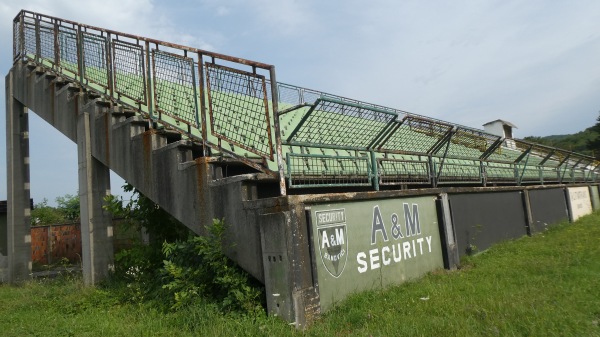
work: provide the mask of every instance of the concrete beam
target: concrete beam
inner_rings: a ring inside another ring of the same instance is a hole
[[[7,247],[8,269],[3,273],[5,281],[13,283],[22,281],[30,278],[31,270],[30,201],[30,176],[29,147],[28,108],[14,97],[13,78],[13,71],[11,70],[5,79],[6,99],[6,134],[7,178],[7,205],[8,209],[7,220]]]
[[[89,285],[94,285],[108,276],[109,271],[113,266],[114,257],[113,250],[113,232],[111,214],[102,208],[104,197],[110,193],[110,169],[92,156],[92,148],[90,126],[90,112],[83,112],[78,115],[77,136],[79,174],[79,191],[81,214],[82,258],[84,284]]]

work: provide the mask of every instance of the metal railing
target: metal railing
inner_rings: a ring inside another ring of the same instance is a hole
[[[531,184],[583,182],[596,181],[599,163],[592,157],[516,139],[506,139],[477,129],[433,119],[403,111],[363,102],[309,89],[278,83],[279,100],[282,106],[288,106],[279,114],[284,126],[282,141],[284,146],[298,147],[305,157],[317,156],[321,162],[335,161],[341,150],[359,159],[372,158],[371,166],[372,184],[376,189],[381,185],[411,185],[472,184]],[[304,180],[304,187],[310,184],[310,177],[293,165],[288,165],[287,180]],[[357,182],[355,175],[348,175],[346,181],[339,172],[335,174],[336,185],[364,185],[363,181]],[[314,186],[330,186],[324,179],[314,179]],[[324,176],[330,173],[325,167]]]
[[[81,86],[97,91],[106,98],[122,104],[134,107],[164,127],[175,129],[202,145],[204,154],[208,156],[210,149],[229,154],[259,170],[281,178],[281,195],[286,194],[283,178],[283,165],[277,118],[273,113],[278,110],[277,95],[270,94],[277,91],[274,66],[262,63],[110,30],[23,10],[13,20],[13,60],[29,60],[61,76],[79,82]]]
[[[226,154],[256,169],[278,178],[282,196],[287,193],[287,188],[355,186],[371,186],[376,190],[382,185],[501,184],[535,184],[597,181],[599,163],[592,157],[516,139],[507,139],[473,128],[327,93],[276,82],[274,66],[266,64],[92,26],[22,10],[13,21],[13,60],[27,60],[59,76],[68,78],[112,101],[133,108],[154,121],[155,126],[173,129],[201,145],[205,156]]]

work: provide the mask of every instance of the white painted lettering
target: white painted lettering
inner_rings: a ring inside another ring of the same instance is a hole
[[[423,255],[423,249],[422,244],[424,240],[423,238],[419,238],[416,240],[419,245],[420,249],[420,254]]]
[[[399,242],[398,244],[392,245],[393,258],[396,263],[401,261],[402,257],[401,250]],[[397,246],[397,250],[396,248]]]
[[[387,256],[386,258],[386,252],[389,253],[390,251],[390,250],[389,246],[386,246],[382,248],[381,253],[383,265],[388,265],[392,262],[391,261]]]
[[[403,243],[404,259],[406,260],[410,258],[411,258],[410,251],[411,247],[410,242],[406,241],[404,242]]]
[[[372,245],[376,244],[376,236],[377,232],[381,232],[381,234],[385,242],[389,241],[388,240],[387,232],[386,231],[381,213],[378,205],[376,205],[373,209],[372,228],[371,243]]]
[[[426,239],[428,246],[429,253],[431,253],[432,249],[431,245],[432,237],[433,236],[427,236]]]
[[[379,254],[378,256],[379,251],[376,247],[375,249],[371,249],[369,252],[370,260],[370,268],[371,270],[376,269],[380,267],[379,260]]]
[[[337,245],[343,245],[344,243],[344,228],[342,227],[338,227],[340,228],[335,228],[336,241]]]
[[[366,256],[367,255],[363,252],[359,252],[357,255],[357,263],[359,264],[358,271],[359,273],[363,273],[367,271],[368,269],[368,265],[366,261],[365,262]]]
[[[328,249],[330,247],[330,243],[327,236],[327,233],[324,229],[322,232],[322,244],[321,249],[325,248],[327,246]]]

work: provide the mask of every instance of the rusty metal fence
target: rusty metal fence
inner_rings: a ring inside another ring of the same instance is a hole
[[[104,97],[120,104],[133,107],[156,122],[156,126],[177,130],[202,146],[205,155],[226,154],[275,177],[280,177],[282,171],[281,150],[278,134],[277,120],[273,114],[278,108],[277,96],[270,93],[277,91],[274,66],[266,64],[92,26],[24,10],[13,20],[13,50],[14,60],[26,60],[78,83],[87,90],[94,90]],[[281,193],[285,195],[285,187],[281,179]]]
[[[282,195],[287,194],[287,188],[363,186],[378,189],[388,186],[422,186],[457,185],[573,183],[598,181],[599,162],[588,156],[515,139],[505,139],[480,130],[394,109],[305,88],[276,82],[274,67],[270,65],[91,26],[22,10],[13,22],[13,53],[15,61],[24,60],[79,83],[84,88],[122,105],[132,107],[155,122],[155,127],[174,129],[201,145],[205,156],[228,155],[256,169],[278,178]]]

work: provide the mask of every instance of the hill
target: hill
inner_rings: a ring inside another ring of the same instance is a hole
[[[524,140],[559,148],[587,155],[594,156],[594,152],[588,143],[600,136],[600,134],[594,130],[594,126],[574,134],[560,135],[553,135],[541,137],[533,136],[524,137]]]

